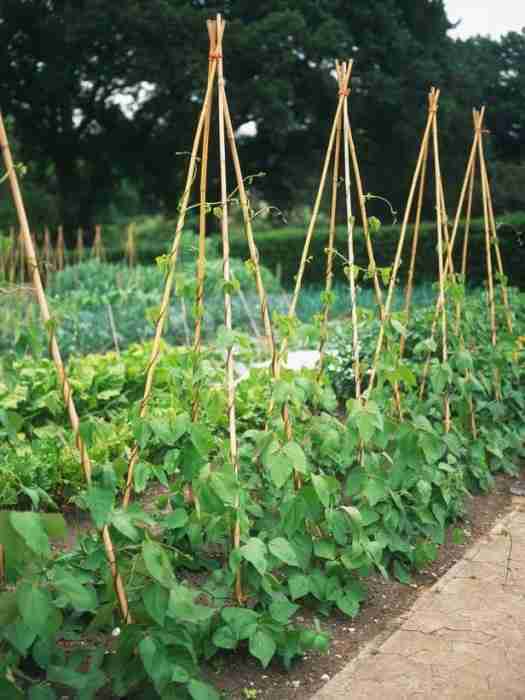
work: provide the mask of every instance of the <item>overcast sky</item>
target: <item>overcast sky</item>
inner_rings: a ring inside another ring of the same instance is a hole
[[[487,35],[497,38],[502,34],[512,31],[520,31],[525,25],[525,0],[444,0],[449,19],[454,22],[461,19],[461,24],[450,35],[454,37],[465,38],[476,34]]]

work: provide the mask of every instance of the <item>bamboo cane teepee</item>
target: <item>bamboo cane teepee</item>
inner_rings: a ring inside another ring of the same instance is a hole
[[[151,353],[146,373],[145,387],[139,413],[141,418],[145,418],[153,386],[155,371],[161,352],[161,339],[169,309],[182,233],[192,189],[200,165],[199,236],[197,263],[196,320],[194,341],[192,352],[197,363],[202,349],[202,321],[204,310],[204,285],[206,270],[205,248],[206,232],[206,214],[210,206],[207,201],[207,182],[210,136],[212,121],[214,92],[217,100],[220,180],[220,214],[223,258],[224,300],[224,324],[227,332],[233,331],[232,308],[233,283],[230,266],[229,208],[233,197],[229,194],[227,178],[227,154],[229,149],[235,175],[236,185],[250,256],[250,261],[259,300],[261,319],[271,357],[272,372],[276,371],[277,363],[274,339],[267,297],[263,282],[258,253],[252,228],[252,215],[235,139],[235,134],[226,95],[223,60],[223,39],[226,23],[218,14],[216,19],[208,21],[207,26],[210,46],[208,80],[202,107],[196,128],[184,190],[179,205],[179,215],[171,250],[167,258],[167,270]],[[236,385],[234,375],[234,346],[230,345],[226,350],[225,363],[226,374],[225,381],[229,435],[229,457],[234,473],[238,475],[237,431],[236,424]],[[124,508],[128,505],[132,494],[134,470],[139,457],[139,447],[136,443],[132,449],[128,467],[127,482],[123,500]],[[240,545],[240,520],[237,516],[233,531],[233,546],[237,549]],[[195,421],[199,414],[199,391],[193,396],[192,417]],[[236,597],[239,602],[244,601],[240,571],[236,583]]]

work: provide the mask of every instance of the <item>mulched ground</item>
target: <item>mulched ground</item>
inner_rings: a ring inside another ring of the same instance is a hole
[[[511,487],[516,478],[498,474],[493,490],[489,494],[472,496],[468,501],[466,514],[463,520],[453,527],[463,529],[464,539],[463,544],[453,544],[451,527],[448,533],[446,543],[441,547],[437,560],[423,571],[413,577],[413,584],[403,585],[395,581],[385,581],[380,575],[367,579],[369,595],[358,616],[352,620],[340,614],[321,619],[322,627],[330,633],[332,641],[329,653],[323,655],[312,653],[293,666],[288,673],[279,662],[274,662],[265,670],[247,654],[236,652],[220,656],[214,660],[208,674],[210,681],[224,693],[224,697],[231,700],[306,700],[357,655],[363,646],[377,638],[378,645],[398,628],[400,615],[409,610],[416,598],[428,589],[452,566],[457,562],[474,542],[489,532],[497,519],[510,510],[512,506]],[[299,622],[309,622],[313,615],[303,613],[303,617],[295,618]]]

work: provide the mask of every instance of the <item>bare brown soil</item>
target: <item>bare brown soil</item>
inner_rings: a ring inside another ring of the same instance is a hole
[[[511,486],[516,478],[505,475],[498,475],[491,493],[472,496],[468,501],[464,518],[449,529],[445,543],[440,549],[437,560],[423,571],[413,576],[413,584],[403,585],[394,580],[386,581],[379,575],[371,577],[367,580],[369,595],[358,616],[352,620],[339,613],[320,620],[322,627],[331,634],[332,642],[328,654],[311,653],[293,666],[288,673],[278,661],[273,663],[264,671],[250,655],[237,652],[216,657],[208,673],[210,681],[223,692],[225,700],[307,700],[330,678],[359,653],[363,646],[377,640],[378,644],[398,628],[401,616],[410,609],[416,598],[428,589],[452,566],[457,562],[474,542],[489,532],[497,519],[510,510],[512,506]],[[455,544],[452,540],[453,528],[461,528],[464,534],[463,544]],[[313,614],[303,612],[295,621],[307,623],[313,619]]]

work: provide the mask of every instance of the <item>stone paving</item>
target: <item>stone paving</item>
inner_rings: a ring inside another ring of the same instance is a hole
[[[513,511],[498,522],[489,535],[481,540],[426,593],[421,596],[401,620],[401,625],[386,641],[372,642],[350,663],[315,695],[312,700],[418,700],[437,699],[516,700],[525,699],[525,498],[515,498]]]

